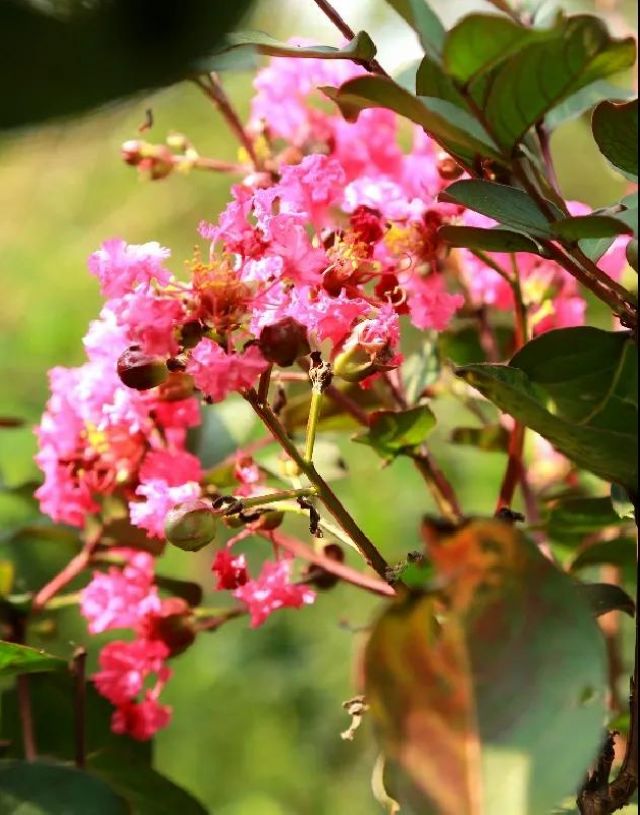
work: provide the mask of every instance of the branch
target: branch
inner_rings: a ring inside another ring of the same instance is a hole
[[[80,553],[70,560],[68,564],[38,592],[32,603],[31,610],[35,612],[41,611],[56,594],[76,577],[88,566],[101,538],[102,532],[102,526],[96,532],[87,539]]]

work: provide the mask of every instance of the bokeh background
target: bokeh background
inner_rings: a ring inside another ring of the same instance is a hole
[[[214,219],[227,200],[230,178],[210,173],[175,174],[161,183],[144,180],[118,156],[121,143],[136,136],[147,107],[153,108],[154,126],[144,137],[160,144],[171,130],[185,133],[203,156],[233,159],[237,149],[222,119],[193,86],[184,84],[128,101],[76,119],[2,137],[0,146],[0,414],[23,417],[26,427],[0,433],[0,476],[4,484],[16,485],[39,477],[31,459],[36,449],[32,431],[47,397],[46,371],[52,366],[82,363],[81,337],[100,306],[97,281],[86,272],[85,258],[106,238],[120,236],[133,243],[157,240],[173,250],[172,268],[178,273],[198,242],[197,225],[202,218]],[[358,815],[377,811],[369,788],[375,748],[365,724],[353,743],[339,738],[349,721],[340,704],[353,695],[361,628],[371,617],[376,601],[345,587],[338,587],[307,610],[276,615],[255,632],[241,620],[200,638],[194,647],[174,661],[175,675],[165,694],[175,709],[172,725],[156,739],[156,767],[198,796],[216,815]],[[402,460],[382,471],[369,449],[344,447],[351,476],[335,485],[338,492],[390,560],[417,546],[416,531],[419,516],[433,508],[412,466]],[[592,144],[587,119],[566,123],[555,136],[553,145],[565,197],[605,206],[624,194],[625,182],[610,171]],[[468,514],[489,512],[505,462],[501,453],[481,453],[445,444],[451,417],[445,404],[434,450],[456,485]],[[395,72],[419,55],[412,33],[382,0],[336,0],[335,5],[355,30],[367,29],[378,44],[382,65]],[[340,40],[311,0],[262,0],[246,25],[284,39],[296,35],[332,45]],[[564,8],[603,12],[619,35],[637,29],[635,2],[562,3]],[[194,579],[210,588],[209,557],[167,554],[161,572]],[[33,580],[64,552],[51,552],[56,543],[22,540],[21,561]],[[45,647],[87,642],[86,631],[73,612],[64,612]],[[223,414],[215,443],[219,452],[229,445],[229,432],[241,436],[249,430],[240,405]],[[251,74],[228,74],[223,82],[239,111],[246,115],[251,92]],[[446,24],[472,9],[490,9],[488,4],[458,0],[432,0]],[[28,504],[0,496],[0,529],[28,518]]]

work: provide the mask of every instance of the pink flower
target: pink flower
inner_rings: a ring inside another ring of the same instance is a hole
[[[81,602],[81,612],[89,621],[89,631],[94,634],[115,628],[136,628],[147,614],[159,612],[161,605],[154,583],[153,557],[147,553],[130,550],[112,550],[117,554],[121,554],[129,560],[122,570],[113,566],[105,573],[95,572],[89,585],[82,591]]]
[[[90,256],[88,263],[89,269],[100,281],[102,294],[106,297],[119,297],[129,292],[139,283],[147,284],[154,280],[163,285],[169,282],[171,275],[162,264],[169,256],[169,250],[154,242],[138,245],[128,244],[120,239],[111,239],[103,243],[101,248]]]
[[[186,482],[199,482],[202,477],[202,469],[199,458],[184,450],[171,451],[160,449],[150,451],[145,457],[140,468],[139,475],[141,483],[147,483],[162,480],[169,486],[173,487],[182,485]]]
[[[258,578],[250,580],[234,591],[234,597],[245,603],[248,607],[251,618],[251,626],[255,628],[263,624],[269,615],[280,608],[300,608],[304,605],[313,603],[315,599],[315,593],[307,587],[294,585],[289,582],[291,567],[291,560],[283,559],[277,562],[265,562]]]
[[[151,537],[164,538],[164,528],[166,516],[173,507],[190,499],[198,498],[201,492],[199,484],[195,482],[188,482],[175,486],[170,486],[164,479],[153,479],[138,486],[135,493],[146,500],[129,502],[129,511],[131,523],[136,526],[146,530]]]
[[[159,703],[152,691],[148,691],[142,701],[138,702],[128,701],[117,707],[112,716],[111,728],[114,733],[129,735],[138,740],[143,741],[152,738],[156,732],[167,726],[171,718],[172,708]]]
[[[212,566],[212,570],[216,576],[217,580],[215,588],[218,590],[233,590],[245,585],[248,579],[248,574],[245,555],[233,556],[228,548],[217,550]]]
[[[407,292],[408,300],[408,305],[411,321],[419,329],[434,329],[438,331],[442,331],[447,328],[454,314],[465,303],[462,295],[448,293],[444,287],[444,282],[441,276],[433,274],[426,277],[415,274],[403,280],[401,276],[400,281]]]
[[[256,488],[261,480],[261,475],[259,467],[251,457],[245,456],[237,456],[234,468],[234,475],[240,486],[235,491],[235,495],[249,496],[257,492]]]
[[[340,162],[333,158],[317,154],[307,155],[298,165],[283,166],[281,173],[281,179],[275,190],[280,201],[280,211],[284,213],[290,212],[303,214],[318,229],[328,222],[328,211],[341,195],[346,182],[346,177]]]
[[[210,399],[214,402],[222,401],[229,393],[251,387],[268,365],[255,345],[251,346],[241,353],[226,353],[215,341],[205,338],[195,347],[187,364],[187,372],[193,376],[196,386]]]
[[[99,692],[115,705],[121,705],[127,703],[141,692],[148,677],[155,673],[162,683],[170,677],[170,670],[163,664],[170,653],[165,643],[155,640],[138,639],[131,642],[115,641],[108,643],[102,650],[99,657],[100,671],[92,677]]]
[[[139,285],[131,292],[123,296],[109,300],[104,309],[113,313],[118,324],[127,330],[128,344],[139,344],[144,352],[151,355],[170,356],[178,353],[177,332],[185,318],[184,308],[176,295],[160,294],[153,287]]]

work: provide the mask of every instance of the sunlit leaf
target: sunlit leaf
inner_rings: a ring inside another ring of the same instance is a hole
[[[626,103],[620,102],[604,101],[595,108],[592,120],[593,135],[601,152],[615,167],[637,182],[638,174],[638,99]]]
[[[617,484],[612,484],[611,491],[611,501],[614,512],[622,519],[634,519],[634,506],[626,490]]]
[[[446,32],[444,26],[429,4],[428,0],[386,0],[415,31],[424,50],[429,54],[441,54]]]
[[[377,411],[371,414],[369,427],[367,431],[354,437],[354,441],[370,446],[380,455],[385,458],[392,458],[401,453],[411,451],[424,442],[428,435],[435,426],[436,420],[434,415],[427,405],[419,405],[416,407],[401,411]]]
[[[606,332],[592,327],[579,327],[546,332],[526,345],[507,365],[479,364],[458,368],[458,375],[505,411],[549,440],[554,446],[577,464],[607,480],[635,489],[637,481],[637,345],[627,332]]]
[[[534,254],[543,254],[543,248],[532,239],[521,233],[499,228],[487,229],[472,227],[447,225],[440,228],[438,235],[444,242],[453,247],[464,247],[483,251],[500,252],[526,252]]]
[[[442,587],[439,593],[413,593],[389,606],[373,629],[365,654],[365,691],[384,754],[404,770],[410,784],[398,779],[389,792],[411,811],[423,815],[541,815],[576,788],[600,744],[606,692],[606,659],[602,639],[587,605],[570,577],[557,569],[513,527],[496,521],[474,521],[451,535],[436,536],[428,549]]]
[[[632,97],[633,93],[606,81],[599,80],[583,88],[547,113],[545,117],[545,124],[549,130],[553,130],[566,121],[576,118],[594,107],[597,103],[608,99],[625,100]]]
[[[61,658],[48,654],[44,651],[10,642],[0,641],[0,677],[13,676],[28,673],[33,673],[63,670],[67,668],[67,662]]]
[[[310,58],[317,59],[345,59],[369,61],[376,55],[376,47],[367,33],[362,31],[357,34],[348,44],[341,48],[321,45],[303,46],[294,45],[280,41],[266,33],[258,31],[241,31],[227,34],[224,45],[219,51],[212,55],[212,59],[217,60],[219,56],[229,51],[246,50],[257,54],[280,57]],[[201,63],[203,69],[206,65],[206,60]]]
[[[578,571],[584,568],[603,565],[611,565],[634,572],[636,561],[636,552],[635,541],[629,538],[619,538],[612,540],[600,541],[590,545],[579,553],[570,564],[571,571]]]
[[[500,156],[490,139],[475,119],[452,103],[445,100],[428,97],[417,98],[386,77],[369,75],[355,78],[345,83],[339,88],[323,87],[322,91],[338,105],[346,120],[355,121],[362,109],[381,107],[387,108],[418,124],[446,150],[470,162],[478,155],[500,160]]]

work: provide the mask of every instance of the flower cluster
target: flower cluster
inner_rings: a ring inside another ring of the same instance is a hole
[[[513,309],[513,289],[495,267],[512,260],[496,254],[484,260],[464,250],[452,256],[438,236],[443,223],[490,226],[489,220],[437,199],[452,175],[451,162],[419,127],[412,128],[410,150],[401,149],[396,115],[385,109],[364,110],[354,124],[323,105],[318,86],[339,85],[364,69],[343,61],[277,59],[257,75],[249,127],[261,165],[231,190],[232,198],[215,223],[202,221],[198,231],[209,247],[189,262],[187,279],[179,279],[168,270],[169,251],[156,243],[133,245],[119,239],[107,240],[89,259],[89,271],[98,279],[105,304],[84,339],[87,361],[78,368],[54,368],[50,373],[51,396],[39,427],[37,461],[45,476],[37,495],[43,512],[55,520],[82,528],[93,515],[108,523],[114,503],[127,514],[128,522],[162,547],[166,517],[176,506],[212,499],[200,462],[188,447],[188,431],[201,422],[201,402],[220,402],[235,392],[247,394],[273,366],[285,368],[314,352],[333,364],[333,374],[364,386],[401,363],[401,320],[421,330],[445,331],[461,307],[487,305],[504,310]],[[110,642],[102,651],[95,681],[99,691],[116,706],[112,729],[146,739],[169,721],[170,711],[158,698],[171,673],[165,662],[190,644],[194,636],[191,608],[177,598],[161,599],[154,581],[153,557],[124,540],[111,554],[117,563],[96,574],[82,594],[82,610],[92,634],[122,628],[134,631],[134,640]],[[314,592],[292,579],[292,560],[284,557],[263,564],[259,577],[251,578],[243,555],[232,555],[228,547],[217,552],[213,565],[217,590],[231,591],[257,627],[276,609],[301,607],[314,601]],[[585,304],[572,277],[550,261],[531,255],[515,256],[523,294],[537,331],[583,322]],[[262,475],[252,459],[240,457],[234,467],[237,497],[260,496]],[[623,267],[623,245],[617,241],[604,260],[612,276]]]

